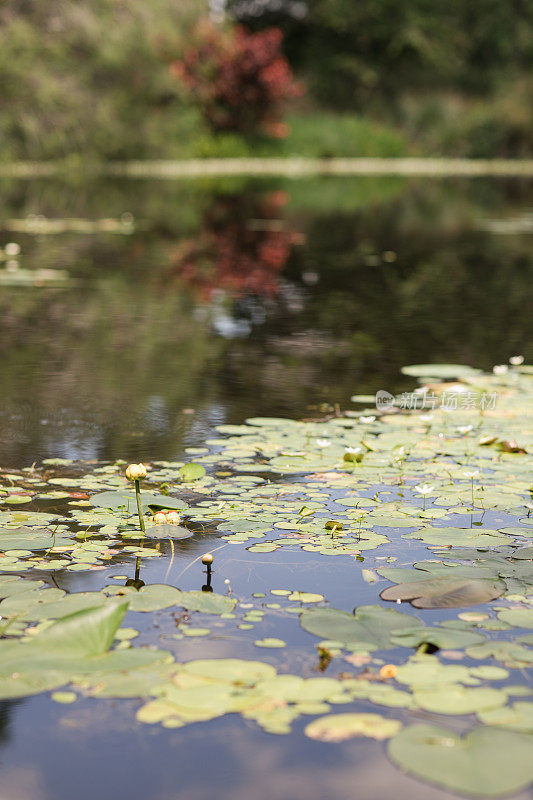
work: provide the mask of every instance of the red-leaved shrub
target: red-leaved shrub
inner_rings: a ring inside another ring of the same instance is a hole
[[[238,26],[228,29],[219,29],[207,23],[203,23],[193,33],[192,42],[184,51],[182,57],[170,65],[171,73],[192,93],[210,127],[215,131],[231,131],[247,134],[266,133],[273,136],[284,137],[288,131],[281,118],[284,103],[302,93],[302,85],[295,81],[289,63],[281,52],[282,32],[277,28],[271,28],[257,33],[249,33],[245,28]]]

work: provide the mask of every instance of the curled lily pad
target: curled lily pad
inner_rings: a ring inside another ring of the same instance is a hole
[[[502,595],[506,589],[505,582],[498,580],[492,581],[484,579],[479,580],[466,578],[442,576],[423,580],[400,584],[386,589],[380,593],[383,600],[409,600],[413,606],[420,608],[440,608],[463,607],[485,603]]]
[[[306,726],[305,733],[310,738],[326,742],[340,742],[358,736],[362,736],[381,740],[389,738],[398,733],[402,726],[399,721],[385,718],[379,715],[370,713],[345,713],[328,715],[315,720]]]
[[[398,735],[391,739],[388,745],[388,756],[401,768],[421,779],[451,791],[476,797],[497,797],[517,792],[528,785],[533,778],[533,760],[531,756],[531,738],[523,734],[492,728],[477,727],[462,738],[453,731],[439,726],[422,724],[403,729]]]

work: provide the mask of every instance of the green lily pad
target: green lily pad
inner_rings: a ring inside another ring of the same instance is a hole
[[[157,539],[171,539],[178,540],[189,538],[193,536],[193,532],[182,526],[171,524],[158,524],[154,525],[150,525],[146,527],[146,538]],[[130,536],[130,538],[139,538],[138,533],[134,536]],[[129,536],[129,532],[124,534],[124,536]]]
[[[340,742],[358,736],[384,740],[398,733],[402,726],[400,722],[385,718],[379,715],[370,713],[345,713],[328,715],[315,720],[306,726],[305,733],[310,738],[326,742]]]
[[[533,628],[533,608],[511,608],[500,611],[497,615],[499,619],[515,627]]]
[[[0,551],[23,549],[34,551],[48,549],[54,546],[64,546],[72,543],[73,541],[58,533],[54,535],[52,530],[24,527],[18,528],[4,528],[0,529]]]
[[[478,712],[478,716],[481,722],[487,725],[496,726],[519,732],[528,733],[533,733],[533,702],[523,701],[517,701],[511,706],[505,706],[493,709],[485,710]]]
[[[392,645],[408,647],[418,647],[422,644],[430,644],[442,649],[461,649],[470,645],[478,644],[485,641],[485,637],[480,634],[460,629],[450,629],[442,627],[420,626],[422,627],[413,627],[393,632],[391,636]]]
[[[300,617],[301,626],[307,631],[321,638],[333,639],[350,644],[365,644],[370,650],[391,647],[391,634],[412,625],[413,617],[391,609],[387,609],[380,606],[361,606],[356,609],[353,615],[339,610],[327,608],[316,608],[304,611]]]
[[[427,782],[457,793],[478,797],[497,797],[517,792],[528,785],[533,779],[533,760],[531,756],[531,738],[523,734],[492,728],[475,728],[462,738],[449,729],[438,726],[422,724],[403,729],[398,735],[391,739],[388,745],[388,754],[392,761],[406,771]]]
[[[434,713],[458,715],[463,714],[469,714],[499,707],[505,704],[508,695],[502,690],[482,687],[478,688],[470,688],[455,684],[444,684],[434,689],[423,689],[415,691],[414,696],[415,701],[420,708]]]
[[[506,587],[503,581],[478,580],[451,576],[443,576],[405,583],[390,587],[382,591],[380,596],[385,600],[409,600],[413,606],[420,608],[440,608],[463,607],[485,603],[502,595],[505,591]]]
[[[178,471],[178,475],[181,480],[185,482],[189,482],[198,480],[202,478],[206,475],[206,471],[203,466],[195,463],[190,462],[181,467]]]

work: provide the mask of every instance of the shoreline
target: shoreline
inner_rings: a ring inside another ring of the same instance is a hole
[[[100,164],[73,163],[67,160],[50,162],[19,162],[0,164],[0,178],[29,179],[43,177],[53,177],[74,172],[81,174],[104,176],[169,179],[236,176],[279,176],[296,178],[310,176],[396,176],[419,177],[511,177],[527,178],[533,177],[533,159],[488,159],[408,157],[388,158],[331,158],[325,159],[289,157],[285,158],[236,158],[108,162]]]

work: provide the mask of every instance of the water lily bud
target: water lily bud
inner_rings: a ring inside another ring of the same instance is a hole
[[[14,242],[10,242],[5,245],[4,251],[6,255],[11,257],[15,257],[19,255],[21,251],[20,245]]]
[[[125,473],[128,480],[133,481],[143,479],[145,478],[147,474],[146,467],[142,464],[130,464],[127,468]]]
[[[167,523],[172,524],[179,524],[180,520],[180,516],[178,512],[174,511],[170,511],[166,513],[166,519]]]
[[[164,512],[160,511],[155,514],[154,515],[152,519],[155,524],[165,524],[167,520],[166,519],[166,515]]]
[[[204,565],[208,565],[212,564],[213,560],[213,556],[211,553],[207,553],[202,556],[202,562]]]

